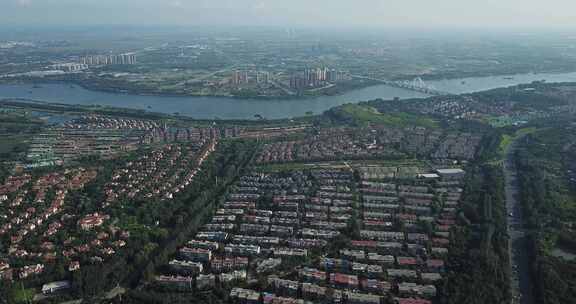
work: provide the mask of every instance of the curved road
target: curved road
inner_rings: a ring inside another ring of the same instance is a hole
[[[518,197],[519,192],[518,190],[517,169],[515,165],[515,153],[518,148],[518,141],[524,137],[520,135],[509,147],[504,162],[505,191],[507,214],[507,221],[510,247],[511,283],[512,304],[534,304],[534,299],[532,291],[533,287],[530,268],[530,258],[528,252],[528,246],[526,230],[523,227],[523,222],[521,206]]]

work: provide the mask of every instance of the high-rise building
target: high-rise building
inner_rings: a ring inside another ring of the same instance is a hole
[[[114,55],[102,55],[86,56],[81,58],[80,63],[87,65],[117,65],[115,64],[124,65],[131,65],[136,64],[136,55],[133,53],[124,53],[126,54]]]
[[[270,80],[270,76],[268,72],[257,72],[256,77],[257,79],[257,83],[268,83]]]
[[[52,66],[55,68],[55,69],[67,72],[76,72],[84,70],[88,68],[88,66],[87,64],[79,63],[64,63],[60,64],[56,64]]]
[[[305,69],[303,72],[294,74],[290,80],[290,86],[292,89],[301,90],[306,88],[310,88],[319,87],[324,85],[328,82],[333,83],[343,81],[346,77],[346,72],[338,71],[334,69],[329,69],[326,67],[321,67],[323,68]]]
[[[291,77],[290,82],[290,88],[296,90],[301,90],[305,89],[308,85],[308,80],[305,75],[304,77],[303,77],[299,75],[295,75]]]
[[[249,81],[248,73],[247,71],[243,71],[241,74],[241,83],[244,84],[248,83]]]
[[[247,84],[249,80],[248,72],[246,71],[234,71],[230,80],[230,82],[231,84],[236,86],[244,84]]]
[[[327,80],[327,76],[328,70],[325,66],[324,68],[317,68],[318,80],[322,82],[326,81]]]

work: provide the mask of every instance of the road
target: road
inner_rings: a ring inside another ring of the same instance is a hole
[[[521,206],[518,197],[519,193],[518,189],[517,170],[515,163],[515,152],[518,147],[518,141],[524,136],[519,136],[510,146],[506,154],[503,169],[504,169],[507,216],[508,231],[510,238],[510,249],[511,281],[512,304],[534,304],[532,277],[530,271],[530,258],[528,254],[528,244],[526,231],[523,227],[523,220]]]
[[[118,286],[109,291],[104,295],[104,299],[109,300],[113,299],[120,295],[124,294],[126,291],[126,289],[122,287]]]

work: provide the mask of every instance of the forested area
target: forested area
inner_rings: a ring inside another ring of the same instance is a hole
[[[4,164],[0,164],[0,181],[3,181],[10,173],[10,171],[8,167]]]
[[[3,181],[2,177],[6,174],[7,166],[6,161],[23,160],[28,147],[30,138],[41,130],[46,125],[40,120],[33,117],[24,111],[17,111],[5,110],[0,108],[0,181]]]
[[[536,287],[535,294],[537,303],[549,304],[564,303],[573,303],[576,296],[576,261],[570,259],[568,254],[565,259],[563,253],[576,253],[576,233],[572,225],[576,219],[576,196],[573,172],[576,156],[574,128],[567,124],[543,130],[525,138],[517,155],[517,164],[519,172],[520,194],[526,219],[525,225],[533,231],[530,235],[531,251],[533,266],[533,278]]]
[[[522,85],[512,88],[500,88],[471,94],[475,99],[483,103],[492,103],[506,101],[511,101],[515,102],[516,110],[525,109],[531,109],[544,110],[554,106],[567,105],[567,100],[556,96],[552,96],[547,94],[534,93],[536,89],[539,92],[545,92],[552,87],[546,83],[540,82],[532,82],[534,83]]]
[[[147,258],[143,258],[135,267],[134,275],[127,277],[124,286],[134,287],[122,298],[121,303],[176,303],[183,301],[182,303],[208,303],[219,300],[218,293],[203,295],[195,294],[182,295],[176,292],[163,292],[152,289],[150,284],[157,268],[166,264],[176,251],[178,246],[186,241],[191,235],[195,234],[197,229],[207,222],[229,187],[252,158],[256,144],[246,141],[230,141],[222,144],[212,161],[208,165],[204,172],[208,178],[207,183],[195,188],[201,192],[190,198],[187,204],[183,204],[172,213],[170,231],[170,235],[163,239]]]
[[[460,304],[509,303],[510,299],[509,292],[509,267],[503,182],[503,176],[500,168],[495,166],[479,166],[470,168],[464,191],[463,208],[459,220],[464,224],[452,234],[448,266],[450,270],[445,281],[439,301],[444,304]]]

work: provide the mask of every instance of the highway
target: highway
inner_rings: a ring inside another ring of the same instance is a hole
[[[512,304],[534,304],[533,290],[533,286],[530,268],[530,258],[528,254],[528,246],[526,230],[523,227],[523,219],[522,215],[521,204],[518,198],[519,192],[518,188],[517,171],[515,164],[515,152],[518,148],[518,142],[523,136],[519,136],[510,146],[506,154],[503,167],[505,180],[505,190],[507,214],[507,220],[510,246],[509,250],[511,270],[511,286]]]

